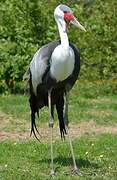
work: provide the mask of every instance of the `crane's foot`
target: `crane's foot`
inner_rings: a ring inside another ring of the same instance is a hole
[[[52,177],[56,176],[55,170],[53,169],[52,169],[50,174]]]
[[[72,170],[73,175],[82,176],[83,176],[78,167],[74,167],[73,172]]]
[[[90,176],[88,177],[95,176],[96,176],[96,174],[92,172],[88,173],[80,172],[80,170],[76,167],[75,167],[72,172],[73,175],[86,177]]]

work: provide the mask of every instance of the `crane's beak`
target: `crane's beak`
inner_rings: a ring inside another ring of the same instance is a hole
[[[71,23],[83,31],[86,32],[86,30],[78,21],[74,16],[74,19],[70,21]]]

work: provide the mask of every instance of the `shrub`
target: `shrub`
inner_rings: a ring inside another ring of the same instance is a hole
[[[59,38],[55,22],[53,17],[53,13],[54,9],[58,4],[57,0],[46,1],[28,0],[25,1],[21,0],[1,0],[0,3],[0,93],[7,89],[14,89],[14,85],[13,82],[20,84],[24,73],[31,60],[33,55],[39,47],[48,42]],[[117,79],[117,55],[116,51],[117,43],[116,39],[117,35],[116,26],[116,14],[117,0],[110,1],[112,0],[99,0],[91,1],[93,0],[71,1],[65,1],[65,3],[69,5],[74,10],[74,14],[78,17],[79,21],[86,27],[88,33],[83,33],[79,30],[75,28],[71,28],[69,32],[69,37],[70,41],[74,43],[80,49],[81,55],[81,66],[80,79],[85,80],[105,80],[109,79],[109,83],[110,82]],[[59,3],[64,3],[64,0],[60,0]]]

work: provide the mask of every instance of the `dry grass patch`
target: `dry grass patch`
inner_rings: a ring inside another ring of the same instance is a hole
[[[30,123],[27,122],[27,121],[19,119],[16,119],[3,113],[0,113],[0,122],[1,120],[0,129],[0,139],[3,140],[9,139],[14,140],[29,140],[30,138]],[[82,136],[87,135],[101,134],[108,133],[117,134],[117,126],[105,126],[99,125],[94,121],[92,120],[88,122],[82,122],[78,124],[70,124],[70,127],[69,127],[72,138],[78,138]],[[39,131],[42,136],[42,138],[41,136],[42,141],[49,141],[50,137],[50,130],[47,123],[40,124]],[[60,134],[59,130],[58,125],[59,124],[55,123],[54,128],[54,139],[60,139]]]

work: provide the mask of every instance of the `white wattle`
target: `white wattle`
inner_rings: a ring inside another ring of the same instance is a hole
[[[51,60],[51,65],[50,72],[52,77],[56,79],[57,82],[62,81],[64,80],[72,74],[74,67],[75,60],[74,57],[74,53],[71,47],[69,47],[69,53],[68,51],[63,49],[62,45],[60,45],[56,47],[52,55]]]

